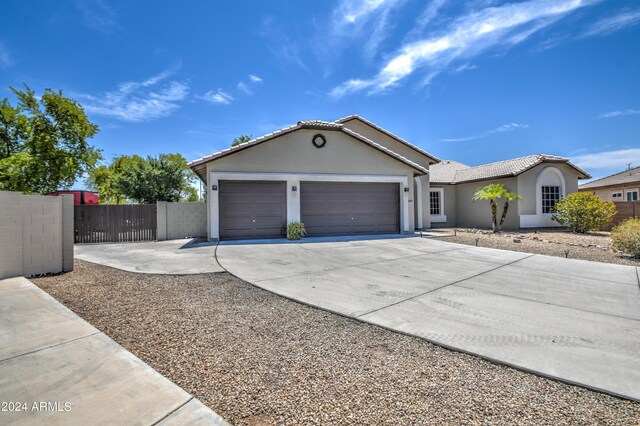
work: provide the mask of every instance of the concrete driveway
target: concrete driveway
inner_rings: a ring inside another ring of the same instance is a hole
[[[13,405],[0,409],[0,425],[79,425],[83,424],[178,425],[229,425],[223,419],[191,395],[163,376],[71,311],[24,277],[0,280],[0,401]]]
[[[640,290],[637,269],[632,267],[473,247],[420,238],[327,241],[308,239],[304,242],[221,243],[216,253],[220,265],[235,275],[262,288],[299,301],[390,329],[424,338],[442,345],[478,355],[491,360],[614,394],[640,400]]]
[[[78,244],[74,245],[74,256],[79,259],[132,272],[155,274],[173,274],[177,275],[219,272],[224,271],[215,260],[215,244],[194,244],[190,239],[181,239],[168,241],[128,243]]]

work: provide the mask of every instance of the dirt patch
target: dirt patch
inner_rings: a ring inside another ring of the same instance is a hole
[[[601,262],[634,266],[640,266],[640,261],[630,256],[615,252],[611,248],[610,232],[597,232],[586,234],[576,234],[562,230],[520,230],[516,232],[502,232],[495,234],[488,230],[451,229],[437,229],[443,233],[442,237],[433,237],[434,239],[467,245],[494,248],[521,252]]]

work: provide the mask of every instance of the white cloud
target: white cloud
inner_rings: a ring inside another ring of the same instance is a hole
[[[448,142],[458,142],[474,140],[478,139],[485,138],[494,134],[509,132],[514,131],[520,129],[525,129],[529,127],[529,124],[509,123],[497,127],[497,128],[475,135],[466,137],[442,139],[443,141]]]
[[[177,81],[166,81],[174,72],[166,71],[140,82],[126,82],[119,85],[117,90],[111,91],[97,96],[82,94],[77,96],[87,100],[83,104],[86,111],[94,114],[112,117],[123,121],[134,122],[149,121],[168,116],[180,107],[180,102],[187,97],[189,88],[187,84]]]
[[[590,154],[579,155],[572,158],[572,161],[578,166],[585,169],[618,169],[622,170],[626,168],[628,163],[636,164],[640,164],[640,149],[636,148],[608,151]]]
[[[632,109],[627,109],[625,110],[613,111],[601,114],[597,117],[600,119],[607,118],[613,118],[621,116],[632,115],[636,115],[640,114],[640,110]]]
[[[252,95],[253,93],[250,89],[247,84],[241,81],[237,85],[238,90],[248,95]]]
[[[237,85],[237,89],[247,95],[253,95],[253,91],[250,86],[256,85],[262,83],[263,79],[258,76],[251,74],[248,77],[248,83],[244,81],[240,81]],[[232,99],[231,97],[228,98]]]
[[[220,88],[216,91],[209,91],[201,96],[195,96],[198,98],[210,102],[210,103],[227,105],[231,103],[234,99],[232,96],[224,92]]]
[[[354,24],[366,19],[373,13],[381,9],[385,9],[393,5],[399,1],[397,0],[342,0],[341,2],[334,12],[334,20],[337,25],[350,24]]]
[[[467,60],[490,48],[499,46],[508,47],[521,43],[533,34],[552,24],[559,19],[576,10],[594,3],[599,0],[531,0],[526,2],[506,4],[496,7],[488,7],[468,14],[455,20],[438,35],[403,45],[399,50],[379,71],[377,75],[369,79],[354,79],[346,81],[332,90],[331,95],[337,97],[350,93],[366,90],[370,93],[380,92],[396,85],[419,69],[428,68],[427,74],[436,74],[446,69],[456,60]]]
[[[115,12],[104,0],[76,0],[75,4],[82,14],[84,24],[97,31],[106,34],[117,33],[123,31],[117,21]]]
[[[271,16],[267,16],[262,22],[259,34],[264,38],[269,49],[274,55],[280,58],[282,62],[293,64],[306,71],[310,71],[302,59],[300,47],[297,40],[292,40],[285,32],[284,27]]]
[[[390,32],[389,28],[391,20],[389,18],[390,11],[407,0],[341,0],[332,12],[328,32],[324,25],[319,26],[319,32],[314,46],[325,65],[336,58],[338,53],[357,41],[357,46],[362,47],[366,58],[371,59],[376,56],[380,45],[388,36]]]
[[[627,10],[614,15],[604,18],[594,23],[590,26],[587,29],[581,36],[586,37],[601,35],[606,35],[640,23],[640,10],[631,11]]]
[[[12,65],[13,64],[13,60],[8,49],[1,43],[0,44],[0,68],[6,68]]]

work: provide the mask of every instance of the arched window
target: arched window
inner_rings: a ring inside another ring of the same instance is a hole
[[[556,204],[560,199],[565,197],[565,182],[564,177],[561,171],[555,167],[545,167],[540,173],[537,178],[536,187],[536,214],[551,214]]]

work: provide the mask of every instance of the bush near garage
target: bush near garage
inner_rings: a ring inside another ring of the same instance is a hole
[[[614,202],[607,202],[593,194],[585,192],[577,192],[569,195],[556,203],[553,219],[565,227],[576,233],[586,233],[592,230],[600,230],[607,226],[613,219],[617,212]]]
[[[640,257],[640,219],[627,219],[618,226],[613,228],[611,234],[612,248],[617,251],[627,253],[633,255],[636,259]]]
[[[287,238],[290,240],[298,240],[303,237],[307,235],[304,223],[298,221],[294,221],[287,224]]]

